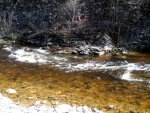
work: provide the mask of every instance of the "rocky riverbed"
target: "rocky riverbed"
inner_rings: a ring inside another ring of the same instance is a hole
[[[48,106],[52,106],[56,109],[56,106],[67,104],[67,106],[73,105],[80,106],[88,106],[90,110],[90,108],[96,108],[101,110],[106,113],[113,112],[140,112],[149,113],[149,84],[150,79],[149,74],[150,68],[149,63],[150,54],[133,53],[129,52],[128,54],[123,55],[119,55],[113,56],[109,54],[98,56],[81,55],[63,54],[59,54],[42,48],[36,47],[31,47],[16,45],[1,45],[0,70],[0,84],[1,82],[0,91],[4,97],[8,97],[14,101],[17,104],[28,107],[28,108],[36,104],[44,104]]]
[[[0,96],[0,112],[21,112],[52,112],[56,113],[65,112],[101,112],[94,107],[108,113],[150,113],[150,57],[149,51],[150,47],[150,19],[149,11],[150,1],[148,0],[141,1],[131,0],[118,0],[120,1],[105,0],[31,0],[27,2],[24,0],[0,0],[0,85],[0,93],[3,93]]]
[[[45,105],[41,102],[39,101],[35,101],[37,102],[33,105],[29,107],[24,107],[20,105],[17,103],[15,103],[11,100],[10,99],[3,96],[2,95],[1,93],[0,96],[0,113],[104,113],[99,110],[95,108],[95,109],[88,108],[87,106],[76,107],[75,105],[63,104],[56,107],[49,107]]]

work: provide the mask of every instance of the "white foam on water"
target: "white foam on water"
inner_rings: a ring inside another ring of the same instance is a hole
[[[129,81],[144,81],[141,79],[137,79],[131,78],[131,74],[132,75],[130,70],[128,70],[122,75],[121,79]]]
[[[99,61],[85,60],[85,61],[81,63],[76,60],[76,62],[69,62],[67,57],[65,57],[54,55],[49,52],[46,50],[40,49],[42,48],[36,49],[24,47],[16,50],[13,47],[9,46],[4,46],[3,50],[4,49],[12,53],[8,56],[11,58],[13,58],[17,61],[29,63],[47,64],[49,63],[56,67],[61,68],[59,69],[64,69],[67,71],[65,72],[83,71],[101,71],[106,72],[104,71],[109,71],[110,73],[116,70],[124,70],[124,73],[121,75],[120,79],[131,81],[144,81],[141,79],[135,79],[131,77],[133,71],[141,71],[150,72],[150,64],[148,64],[132,63],[125,61],[112,62],[108,61]],[[74,58],[77,59],[79,58]],[[148,82],[150,82],[149,80]]]
[[[5,50],[11,52],[13,48],[13,47],[5,45],[4,46],[3,50]]]
[[[107,71],[111,72],[117,70],[124,70],[125,72],[124,74],[120,75],[121,77],[119,78],[125,80],[130,81],[145,81],[141,79],[137,79],[130,77],[132,76],[132,72],[135,71],[141,71],[150,72],[150,64],[145,64],[141,65],[143,64],[133,63],[129,63],[125,61],[126,62],[118,62],[120,63],[114,62],[102,62],[90,61],[90,62],[75,64],[68,65],[63,67],[68,69],[67,73],[68,72],[79,71],[89,71],[89,70],[93,71],[97,70],[102,71]],[[150,81],[146,81],[149,82],[150,82]]]
[[[113,70],[111,71],[119,69],[124,69],[128,66],[122,64],[122,62],[120,65],[116,65],[116,62],[103,62],[91,61],[87,61],[89,62],[82,63],[76,62],[78,63],[70,63],[69,67],[68,65],[68,63],[65,67],[71,71],[85,71],[92,70],[90,71],[99,70]],[[64,63],[63,65],[65,65]]]
[[[142,66],[138,64],[132,63],[128,64],[127,63],[127,68],[125,73],[122,75],[121,79],[131,81],[144,81],[141,79],[135,79],[131,77],[132,73],[132,71],[136,70],[137,71],[149,71],[148,67],[146,66]]]
[[[39,53],[37,53],[30,51],[26,51],[26,50],[24,47],[23,49],[19,49],[13,52],[9,55],[10,58],[14,58],[18,61],[22,62],[35,63],[46,63],[47,61],[47,57]]]
[[[48,51],[41,48],[37,49],[34,49],[32,50],[41,54],[49,54],[49,52]]]
[[[52,59],[56,61],[64,61],[62,62],[67,61],[67,58],[57,56],[53,56]]]
[[[11,58],[13,58],[17,61],[29,63],[35,63],[42,64],[55,63],[53,62],[59,63],[61,61],[67,61],[67,59],[66,58],[52,55],[51,54],[49,51],[41,49],[42,48],[36,49],[24,47],[21,48],[16,50],[13,47],[9,46],[4,46],[4,48],[3,49],[12,53],[8,56]]]

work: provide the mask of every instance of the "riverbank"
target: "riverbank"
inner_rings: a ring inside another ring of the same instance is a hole
[[[30,47],[40,47],[54,53],[59,54],[71,54],[76,55],[95,56],[99,56],[109,54],[113,55],[124,54],[128,54],[128,50],[124,47],[122,46],[118,47],[113,43],[115,43],[112,37],[111,37],[106,33],[102,32],[98,30],[83,29],[79,29],[79,30],[72,31],[71,33],[65,32],[63,31],[62,33],[61,31],[57,32],[52,30],[53,31],[48,31],[37,33],[29,33],[27,32],[23,33],[17,37],[18,38],[13,39],[10,37],[3,37],[5,38],[1,39],[1,43],[6,44],[11,44],[22,45]]]
[[[110,0],[106,1],[102,0],[99,1],[95,0],[73,0],[73,2],[70,0],[59,0],[61,1],[55,0],[51,1],[45,0],[38,0],[36,1],[32,0],[27,3],[24,1],[12,0],[7,1],[0,1],[0,11],[1,9],[0,16],[0,37],[5,38],[14,39],[21,36],[25,39],[24,42],[28,39],[28,33],[31,37],[37,35],[35,34],[39,34],[46,33],[38,36],[44,37],[47,36],[48,32],[55,32],[53,36],[57,39],[59,38],[59,42],[62,42],[61,36],[56,38],[60,32],[67,38],[65,34],[67,33],[74,34],[78,34],[74,38],[78,39],[82,38],[87,39],[87,43],[91,40],[96,41],[94,40],[99,38],[94,35],[98,35],[94,32],[98,30],[101,34],[103,32],[112,37],[116,45],[125,46],[131,49],[148,52],[150,48],[150,30],[149,11],[149,7],[150,1],[146,0],[141,2],[137,2],[132,0],[124,1],[120,1],[114,6]],[[84,33],[81,36],[80,33]],[[66,41],[68,41],[69,37]]]
[[[20,105],[18,104],[20,103],[15,104],[13,101],[6,97],[2,96],[2,94],[0,94],[0,113],[104,113],[102,112],[95,108],[95,109],[88,108],[87,106],[76,107],[75,105],[63,104],[56,107],[49,107],[45,105],[41,102],[39,101],[35,101],[37,102],[33,105],[29,107],[24,107]]]

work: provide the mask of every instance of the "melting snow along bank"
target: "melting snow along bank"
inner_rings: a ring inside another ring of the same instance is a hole
[[[40,104],[40,103],[38,100],[33,106],[29,107],[23,107],[19,105],[17,105],[14,103],[8,98],[7,97],[3,97],[1,93],[0,96],[0,113],[104,113],[102,112],[95,108],[95,109],[88,108],[87,106],[83,106],[79,107],[73,106],[67,104],[63,104],[56,107],[48,107],[44,105]]]

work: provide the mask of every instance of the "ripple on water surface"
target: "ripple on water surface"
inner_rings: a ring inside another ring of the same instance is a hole
[[[69,103],[79,105],[87,105],[93,108],[95,107],[103,109],[111,109],[110,106],[114,106],[115,109],[120,109],[126,111],[130,109],[134,111],[140,111],[147,112],[150,107],[150,99],[149,101],[150,87],[149,80],[150,64],[145,62],[144,63],[136,61],[135,56],[132,63],[132,60],[126,56],[126,59],[115,58],[115,60],[111,58],[102,58],[105,56],[95,57],[78,56],[62,55],[54,54],[40,48],[17,47],[13,46],[4,46],[2,52],[8,52],[1,59],[6,58],[6,60],[4,61],[1,60],[0,69],[0,79],[1,87],[0,92],[16,101],[19,101],[23,104],[28,105],[32,105],[37,99],[42,101],[47,100],[47,105],[52,105],[55,101],[59,101],[59,104],[64,103]],[[13,95],[10,95],[5,92],[9,87],[16,89],[17,94]],[[131,81],[147,81],[145,82],[126,82],[119,79],[123,79]],[[9,57],[9,61],[7,58],[5,57]],[[29,99],[30,96],[33,99]]]
[[[80,57],[76,57],[70,56],[73,57],[72,60],[71,60],[69,56],[60,55],[54,54],[46,50],[40,48],[36,49],[34,48],[22,47],[18,49],[11,46],[4,46],[4,48],[3,49],[10,52],[9,58],[13,58],[17,61],[30,63],[45,64],[52,64],[52,65],[61,69],[65,69],[67,71],[65,72],[82,71],[99,71],[106,72],[106,71],[119,78],[124,80],[133,81],[145,81],[150,82],[148,78],[146,79],[148,80],[137,78],[132,78],[132,74],[134,71],[145,72],[150,72],[150,64],[138,63],[127,62],[126,60],[114,61],[108,60],[110,61],[100,61],[92,60],[87,58],[81,60]],[[123,70],[121,74],[116,75],[116,74],[117,73],[113,74],[116,70]]]

